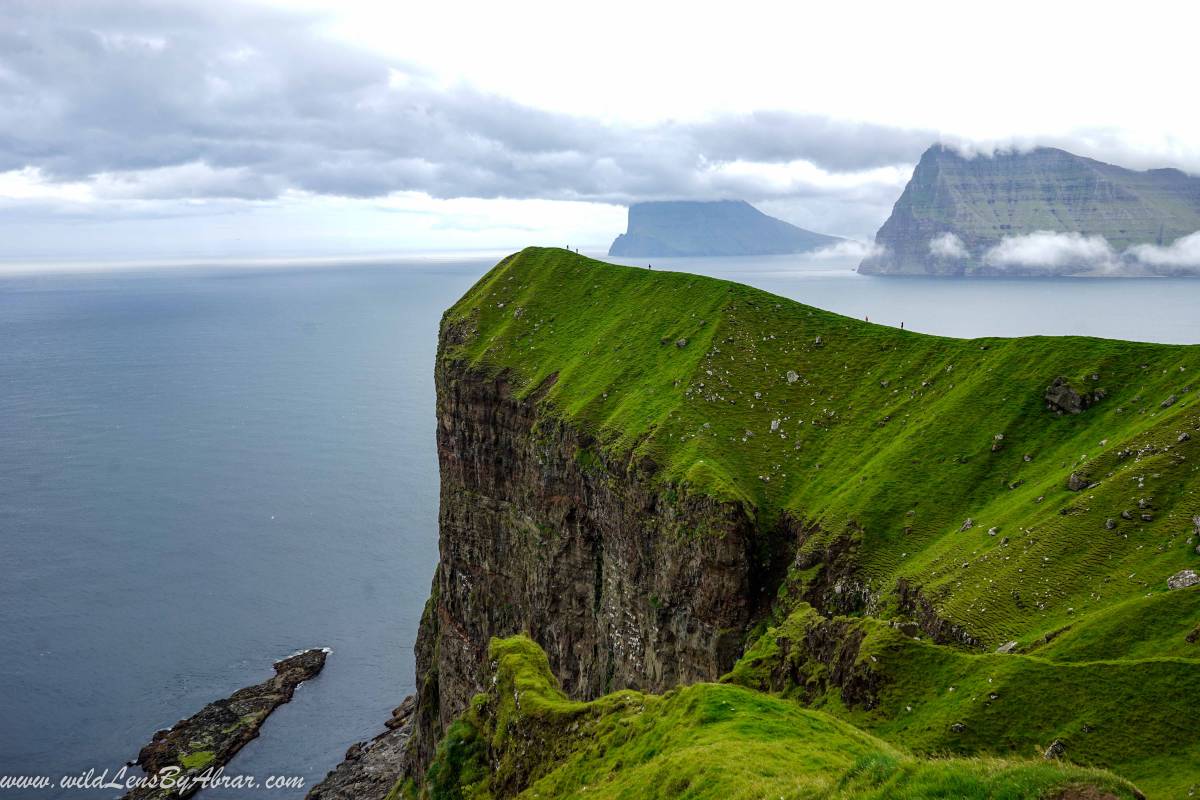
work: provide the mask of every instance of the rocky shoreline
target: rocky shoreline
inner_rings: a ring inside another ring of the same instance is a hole
[[[265,681],[239,690],[230,696],[210,703],[193,716],[178,722],[170,728],[156,732],[150,743],[140,750],[136,762],[151,780],[127,793],[124,800],[147,800],[163,798],[186,798],[196,793],[204,784],[187,780],[224,767],[242,747],[257,736],[264,721],[277,707],[289,701],[300,684],[318,675],[324,667],[328,651],[324,649],[310,649],[276,662],[273,676]]]
[[[405,771],[408,763],[406,752],[413,730],[417,698],[411,694],[392,712],[392,716],[385,724],[386,730],[371,740],[354,744],[347,751],[343,761],[307,794],[306,800],[383,800]]]

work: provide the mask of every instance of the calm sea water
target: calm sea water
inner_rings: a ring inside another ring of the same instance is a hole
[[[312,784],[339,760],[347,745],[377,733],[392,707],[413,687],[412,645],[436,558],[437,487],[432,374],[437,318],[496,259],[426,260],[321,268],[234,268],[0,277],[0,646],[0,774],[61,775],[120,767],[158,729],[270,673],[270,661],[311,645],[334,648],[323,675],[303,686],[231,765],[230,773],[302,775]],[[948,335],[1084,334],[1172,342],[1200,342],[1200,281],[1145,280],[953,281],[861,278],[848,262],[773,258],[656,261],[655,266],[728,277],[855,317]],[[78,792],[13,793],[0,790],[0,797],[68,797]]]

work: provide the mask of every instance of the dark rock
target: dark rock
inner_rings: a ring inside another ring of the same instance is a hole
[[[583,701],[624,687],[659,693],[680,684],[714,680],[729,670],[739,654],[745,629],[767,598],[773,598],[803,533],[787,518],[767,534],[741,504],[664,487],[641,463],[615,458],[597,446],[591,434],[571,426],[543,402],[543,389],[517,396],[505,379],[448,357],[449,337],[442,335],[435,373],[437,436],[441,481],[439,524],[440,560],[419,630],[416,651],[418,695],[409,775],[422,776],[444,731],[483,687],[489,640],[528,631],[543,650],[566,695]],[[583,448],[596,455],[585,469],[576,455]],[[698,529],[712,532],[704,537],[681,534]]]
[[[963,523],[960,528],[960,532],[969,530],[974,527],[975,521],[971,518],[967,518]]]
[[[1117,521],[1113,518],[1108,518],[1105,522],[1105,528],[1108,530],[1113,530],[1117,528]]]
[[[1071,491],[1079,491],[1088,487],[1089,483],[1088,479],[1076,472],[1072,472],[1069,477],[1067,483],[1067,488]]]
[[[1160,407],[1164,409],[1168,408],[1174,405],[1177,401],[1177,395],[1172,394],[1160,404]]]
[[[392,712],[392,716],[385,724],[386,730],[370,741],[357,743],[350,747],[343,761],[306,795],[306,800],[383,800],[408,768],[408,744],[413,731],[416,707],[415,696],[409,696]]]
[[[680,338],[676,340],[675,344],[677,348],[683,348],[687,346],[690,341],[686,338]]]
[[[1042,755],[1046,760],[1054,760],[1061,759],[1066,753],[1066,745],[1061,739],[1055,739]]]
[[[1128,521],[1133,519],[1132,513],[1128,510],[1123,510],[1120,514],[1121,518]]]
[[[966,731],[966,725],[961,722],[954,722],[950,727],[951,732],[958,733],[962,733]]]
[[[1043,395],[1048,409],[1059,413],[1078,414],[1085,410],[1091,403],[1091,397],[1088,393],[1081,394],[1075,391],[1070,384],[1067,378],[1060,376],[1055,378]]]
[[[1180,433],[1177,439],[1177,442],[1181,443],[1189,441],[1191,437],[1189,433],[1185,432]]]
[[[1149,522],[1153,520],[1153,515],[1150,513],[1142,513],[1140,516],[1141,521],[1145,522]]]
[[[141,800],[189,797],[201,788],[200,782],[182,785],[184,776],[196,777],[223,767],[247,743],[256,737],[262,724],[274,709],[291,699],[297,686],[319,674],[325,663],[327,650],[311,649],[274,663],[275,675],[262,683],[241,689],[227,698],[213,702],[191,717],[178,722],[169,729],[156,732],[152,740],[138,753],[137,763],[149,777],[168,769],[168,776],[179,769],[175,778],[181,785],[179,789],[149,786],[138,787],[125,794],[126,800]]]

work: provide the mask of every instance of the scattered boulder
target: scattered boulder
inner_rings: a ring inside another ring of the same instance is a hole
[[[974,527],[975,523],[974,519],[968,517],[963,523],[960,528],[960,532],[969,530]]]
[[[1190,434],[1186,432],[1183,432],[1178,435],[1177,442],[1181,443],[1186,442],[1190,440]]]
[[[1142,513],[1140,516],[1141,521],[1145,522],[1149,522],[1153,520],[1153,515],[1150,513]]]
[[[994,435],[991,447],[991,452],[999,452],[1003,447],[1004,434],[1001,433]]]
[[[954,722],[950,727],[951,732],[958,733],[962,733],[966,731],[966,727],[964,723],[960,722]]]
[[[1046,408],[1059,414],[1078,414],[1085,410],[1093,401],[1093,396],[1089,393],[1080,394],[1072,388],[1067,378],[1060,376],[1055,378],[1049,387],[1045,390],[1044,397]]]
[[[1174,405],[1177,401],[1177,395],[1172,394],[1160,404],[1160,407],[1164,409],[1169,408]]]
[[[1186,569],[1177,573],[1169,578],[1167,583],[1170,590],[1187,588],[1195,585],[1200,584],[1200,576],[1194,570]]]
[[[1005,654],[1013,652],[1017,646],[1017,641],[1008,641],[997,647],[996,652]]]
[[[795,371],[789,370],[786,374],[786,380],[788,384],[793,384],[799,379],[799,375]]]
[[[999,531],[999,527],[991,527],[988,531],[988,535],[993,536],[997,535]]]
[[[1123,510],[1120,514],[1121,518],[1128,521],[1133,519],[1132,513],[1128,510]]]
[[[1067,483],[1067,488],[1071,491],[1079,491],[1086,488],[1089,484],[1089,481],[1083,476],[1076,472],[1072,472],[1069,477]]]
[[[687,346],[690,341],[686,338],[680,338],[676,340],[675,344],[677,348],[683,348]]]
[[[1117,521],[1113,518],[1108,518],[1105,522],[1105,528],[1108,530],[1113,530],[1117,528]]]
[[[1044,759],[1049,760],[1055,760],[1060,759],[1066,754],[1066,745],[1061,739],[1055,739],[1043,754]]]

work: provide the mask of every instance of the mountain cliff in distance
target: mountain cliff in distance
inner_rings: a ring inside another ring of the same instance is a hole
[[[678,201],[637,203],[629,207],[627,232],[618,236],[610,247],[609,255],[627,257],[697,257],[788,254],[807,252],[836,244],[843,239],[806,230],[762,213],[744,201],[723,200],[706,202]]]
[[[939,143],[925,151],[891,215],[875,236],[878,251],[864,259],[858,271],[869,274],[931,275],[1066,274],[1090,271],[1144,271],[1151,266],[1200,266],[1178,263],[1181,258],[1168,256],[1143,263],[1133,255],[1147,246],[1161,250],[1200,230],[1200,179],[1175,169],[1130,170],[1052,148],[969,157]]]

